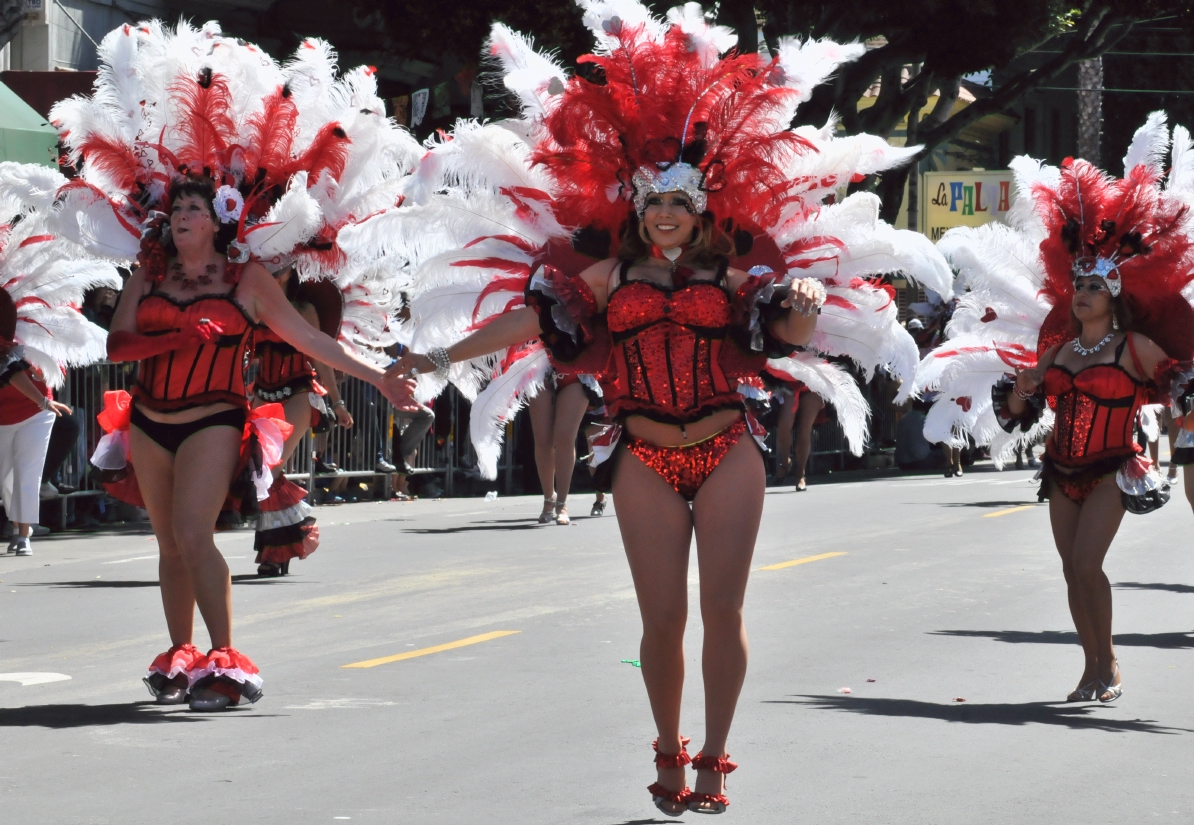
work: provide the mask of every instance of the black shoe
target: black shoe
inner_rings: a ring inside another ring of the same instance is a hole
[[[340,474],[340,468],[334,462],[326,462],[321,459],[316,458],[314,462],[314,468],[316,473],[321,474]]]

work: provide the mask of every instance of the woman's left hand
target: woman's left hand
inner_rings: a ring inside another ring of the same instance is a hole
[[[54,413],[56,416],[69,415],[73,412],[72,408],[69,406],[50,399],[48,405],[46,406],[46,410]]]
[[[378,388],[396,410],[411,412],[418,410],[419,406],[413,397],[416,385],[415,381],[398,373],[392,367],[386,373],[383,379],[377,384]]]
[[[781,305],[788,307],[805,316],[815,314],[824,301],[825,297],[825,289],[821,282],[812,278],[791,281],[788,294]]]
[[[333,408],[335,417],[338,425],[345,429],[351,429],[354,423],[353,419],[346,407],[341,403],[336,403]]]

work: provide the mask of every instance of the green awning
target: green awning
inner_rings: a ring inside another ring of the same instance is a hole
[[[57,132],[47,121],[6,85],[0,82],[0,160],[36,164],[57,168]]]

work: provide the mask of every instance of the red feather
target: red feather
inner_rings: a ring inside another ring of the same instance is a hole
[[[264,170],[263,186],[267,188],[285,183],[287,168],[291,161],[291,155],[298,112],[292,97],[284,86],[281,86],[264,101],[263,111],[254,114],[248,119],[246,139],[244,143],[247,150],[245,161],[245,181],[255,183],[259,170]]]
[[[351,141],[338,123],[329,123],[322,128],[308,149],[290,164],[287,177],[299,171],[306,171],[308,175],[308,187],[313,186],[325,172],[337,180],[342,175],[348,159]]]
[[[195,173],[205,169],[214,172],[221,168],[222,157],[235,138],[236,128],[231,117],[232,98],[226,79],[204,68],[198,78],[181,78],[172,83],[169,88],[175,121],[174,130],[181,142],[175,154],[180,163]]]
[[[120,192],[128,193],[134,191],[143,171],[130,145],[125,143],[92,133],[78,144],[77,153],[89,167],[105,175]]]

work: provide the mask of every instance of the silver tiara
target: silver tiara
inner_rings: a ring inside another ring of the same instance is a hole
[[[671,192],[682,192],[688,196],[698,214],[705,211],[707,204],[707,194],[702,187],[703,175],[699,169],[687,163],[674,163],[663,169],[650,166],[640,167],[633,176],[634,202],[637,215],[641,219],[645,213],[646,199],[651,194],[661,194]]]
[[[1088,256],[1078,258],[1073,262],[1072,273],[1074,278],[1083,277],[1099,277],[1103,279],[1109,292],[1112,297],[1118,297],[1122,289],[1122,279],[1120,278],[1119,265],[1111,259],[1100,256]]]

